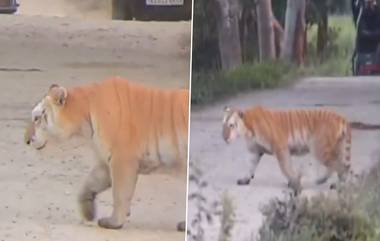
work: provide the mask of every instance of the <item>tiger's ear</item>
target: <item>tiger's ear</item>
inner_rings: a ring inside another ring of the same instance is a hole
[[[62,106],[66,103],[67,95],[67,89],[63,87],[56,84],[54,84],[50,86],[49,90],[48,95],[53,99],[54,103],[60,106]]]
[[[54,88],[59,87],[59,85],[57,84],[51,84],[50,88],[49,86],[49,91],[53,89]]]
[[[240,110],[238,112],[239,117],[242,118],[244,117],[244,112]]]
[[[231,108],[227,106],[224,107],[224,112],[230,112],[231,110]]]

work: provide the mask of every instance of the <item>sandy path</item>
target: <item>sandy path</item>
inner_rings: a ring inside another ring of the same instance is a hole
[[[234,98],[203,109],[193,111],[191,119],[191,130],[190,161],[197,161],[205,173],[205,178],[209,181],[210,187],[204,193],[210,201],[220,198],[222,193],[227,192],[233,200],[236,210],[236,222],[233,232],[233,240],[250,240],[257,235],[257,231],[263,221],[259,208],[270,199],[276,196],[282,196],[286,186],[286,180],[281,173],[274,157],[264,156],[256,172],[255,180],[248,186],[236,186],[236,181],[248,167],[249,155],[242,140],[228,146],[224,142],[221,137],[221,125],[224,105],[246,107],[256,104],[281,108],[306,107],[314,107],[318,105],[324,105],[335,110],[353,120],[359,120],[374,123],[380,123],[379,105],[380,101],[380,78],[343,78],[339,79],[327,78],[319,79],[309,79],[301,82],[292,87],[285,89],[262,91],[241,95]],[[378,147],[379,139],[379,132],[354,131],[352,157],[354,169],[358,172],[367,170],[374,161],[375,152]],[[328,188],[328,184],[321,187],[310,185],[316,174],[315,170],[322,171],[309,156],[304,158],[293,159],[298,168],[301,168],[305,177],[306,192],[310,193]],[[206,234],[207,240],[215,240],[218,230],[218,223],[211,225],[206,225]],[[189,219],[194,215],[194,203],[189,203]],[[194,190],[194,186],[190,186],[190,191]]]
[[[167,87],[188,87],[189,65],[190,22],[168,23],[155,23],[96,21],[85,21],[77,19],[37,16],[33,17],[0,15],[0,54],[1,58],[0,69],[0,131],[0,190],[1,194],[0,209],[0,240],[37,240],[41,241],[54,240],[124,240],[184,240],[184,234],[176,232],[175,228],[178,221],[185,219],[185,206],[186,186],[184,180],[158,175],[140,178],[135,198],[132,205],[132,215],[123,229],[118,231],[100,229],[93,223],[82,223],[77,209],[76,196],[82,182],[93,164],[94,155],[87,145],[80,140],[74,140],[69,144],[39,154],[23,144],[23,134],[24,120],[29,117],[32,106],[46,91],[53,82],[69,86],[101,80],[112,75],[123,76],[136,81]],[[109,191],[100,196],[98,216],[108,215],[111,210],[111,196]]]

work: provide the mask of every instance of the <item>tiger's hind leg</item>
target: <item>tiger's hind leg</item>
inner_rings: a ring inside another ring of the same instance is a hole
[[[337,143],[331,146],[331,143],[326,143],[323,140],[318,143],[316,143],[314,154],[315,158],[326,168],[325,173],[320,177],[319,177],[315,180],[315,184],[317,185],[321,185],[327,182],[330,177],[336,172],[340,169],[341,164],[341,148],[339,147],[340,143]]]
[[[351,167],[350,158],[351,138],[349,129],[341,135],[336,136],[331,132],[325,132],[321,131],[317,142],[315,142],[314,149],[314,155],[319,162],[326,167],[326,174],[320,178],[316,180],[316,184],[321,184],[327,181],[328,178],[335,172],[337,173],[340,182],[344,182],[348,174]]]
[[[290,155],[289,151],[287,148],[283,148],[275,151],[275,154],[279,163],[280,168],[282,172],[286,177],[288,180],[288,186],[294,191],[296,195],[301,192],[301,176],[296,174],[291,164]]]

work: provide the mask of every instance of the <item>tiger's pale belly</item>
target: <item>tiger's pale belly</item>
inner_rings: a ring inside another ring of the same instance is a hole
[[[289,136],[288,141],[288,145],[289,151],[291,155],[300,156],[306,155],[307,154],[310,152],[310,140],[309,136],[305,130],[299,131],[301,130],[296,130],[293,135]]]
[[[160,138],[158,143],[153,141],[147,141],[147,143],[138,155],[139,168],[138,172],[141,174],[149,174],[153,172],[166,173],[178,172],[186,170],[187,150],[187,140],[186,135],[183,135],[183,138],[179,138],[177,147],[174,145],[172,140],[164,137]],[[104,161],[108,164],[112,156],[112,152],[105,144],[102,139],[95,130],[92,136],[93,148],[100,160]],[[128,146],[126,150],[128,153]]]
[[[257,152],[266,154],[271,155],[273,155],[274,150],[273,149],[274,147],[264,140],[259,137],[255,137],[257,138],[246,138],[247,145],[249,150],[252,152]],[[297,140],[289,140],[288,143],[288,148],[290,155],[298,156],[302,156],[308,154],[310,151],[308,140],[305,140],[299,139]]]
[[[157,145],[151,145],[146,147],[140,158],[139,163],[139,173],[144,174],[148,174],[154,172],[168,172],[180,169],[186,166],[186,162],[187,146],[182,145],[178,147],[174,146],[172,142],[164,139],[161,139]]]

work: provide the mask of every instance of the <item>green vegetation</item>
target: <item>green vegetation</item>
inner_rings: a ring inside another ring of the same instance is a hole
[[[195,190],[188,194],[188,201],[191,202],[195,205],[196,211],[193,218],[189,223],[187,234],[187,240],[192,241],[205,241],[205,230],[204,223],[212,224],[215,222],[220,222],[220,229],[218,237],[219,241],[231,241],[231,232],[235,223],[235,215],[233,201],[226,192],[222,197],[221,202],[217,201],[211,203],[204,194],[207,190],[208,184],[206,180],[204,180],[202,171],[197,167],[198,163],[195,161],[191,161],[189,165],[190,170],[189,183],[194,186]]]
[[[290,193],[284,199],[276,198],[267,204],[261,209],[264,216],[264,221],[257,236],[252,237],[252,241],[343,241],[380,241],[380,161],[371,170],[368,174],[358,177],[335,190],[317,194],[311,197],[302,196],[295,196]],[[222,225],[219,235],[219,240],[231,240],[230,233],[224,230],[230,230],[234,223],[233,215],[234,211],[229,199],[223,198],[223,205]],[[197,239],[197,241],[203,241],[203,239]]]
[[[210,103],[226,97],[234,95],[240,92],[259,89],[273,88],[291,83],[300,78],[306,76],[346,76],[351,74],[351,57],[353,52],[354,40],[356,34],[351,16],[333,16],[329,18],[330,24],[328,40],[323,58],[317,56],[316,46],[317,38],[317,28],[314,24],[308,31],[308,43],[306,64],[300,68],[294,65],[278,61],[270,63],[258,63],[256,62],[246,63],[229,72],[217,71],[193,71],[192,80],[192,104],[199,105]]]
[[[354,42],[356,35],[356,31],[354,27],[352,17],[350,16],[333,16],[329,18],[330,24],[328,38],[325,50],[321,57],[318,57],[316,52],[317,34],[317,28],[314,24],[308,31],[308,37],[307,71],[308,75],[317,76],[344,76],[351,75],[351,59],[354,47]]]
[[[296,76],[296,68],[290,65],[279,62],[274,62],[272,63],[244,64],[229,72],[203,73],[193,73],[192,80],[192,104],[202,104],[209,103],[216,100],[239,93],[240,92],[255,89],[273,88],[283,84],[287,83]]]
[[[302,195],[297,197],[290,193],[283,199],[277,198],[268,203],[261,209],[264,216],[264,221],[257,235],[254,235],[250,241],[376,241],[380,240],[380,161],[367,174],[351,179],[346,185],[338,187],[338,189],[317,194],[311,197]],[[211,222],[216,219],[221,223],[218,240],[222,241],[231,240],[231,229],[236,225],[233,202],[227,195],[223,196],[221,203],[215,203],[208,207],[200,203],[207,203],[206,197],[202,195],[202,190],[206,185],[202,184],[200,172],[198,171],[192,174],[191,182],[195,182],[199,190],[192,194],[192,198],[199,199],[197,209],[199,212],[193,221],[188,234],[189,240],[196,241],[204,241],[204,227],[199,225],[200,217],[206,217]],[[194,232],[202,235],[192,235]]]
[[[379,205],[380,201],[380,162],[376,167],[372,169],[370,173],[364,177],[362,177],[347,187],[341,188],[338,192],[332,191],[327,194],[320,194],[309,199],[300,197],[298,198],[290,196],[285,200],[274,199],[270,204],[263,208],[263,212],[266,218],[264,223],[260,230],[260,237],[259,241],[300,241],[304,240],[315,241],[376,241],[380,240],[380,209]]]

